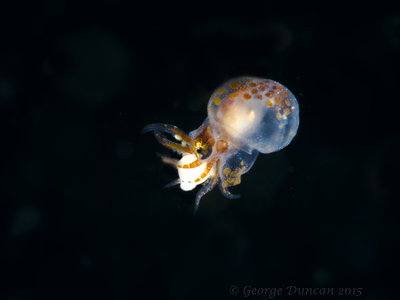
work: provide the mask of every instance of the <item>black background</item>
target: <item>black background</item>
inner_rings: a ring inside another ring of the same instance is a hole
[[[375,3],[369,7],[326,2],[324,7],[280,2],[216,3],[194,2],[188,4],[118,1],[49,1],[2,3],[0,11],[0,125],[1,147],[0,174],[0,270],[0,299],[240,299],[247,284],[257,288],[297,286],[302,287],[362,288],[362,299],[386,299],[398,293],[398,202],[397,191],[399,163],[398,97],[400,57],[400,10],[389,4]],[[166,190],[161,187],[176,177],[176,171],[160,162],[155,152],[167,153],[150,134],[139,135],[144,125],[157,122],[174,124],[188,132],[198,127],[206,117],[206,105],[213,90],[226,80],[243,74],[278,80],[297,96],[300,107],[300,128],[293,142],[281,152],[259,156],[253,168],[232,191],[241,195],[240,199],[228,200],[216,189],[203,197],[198,214],[193,215],[194,192],[184,192],[177,188]],[[239,296],[230,295],[231,285],[239,287]],[[266,299],[267,295],[248,298]]]

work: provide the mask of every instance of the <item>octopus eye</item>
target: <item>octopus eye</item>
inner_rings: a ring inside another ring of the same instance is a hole
[[[208,158],[211,154],[212,151],[208,143],[205,143],[200,139],[195,142],[195,150],[199,159],[204,159]]]
[[[199,149],[196,151],[199,155],[200,160],[201,159],[205,159],[209,157],[211,155],[211,151],[209,150]]]

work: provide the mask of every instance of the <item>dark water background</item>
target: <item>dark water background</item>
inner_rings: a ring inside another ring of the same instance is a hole
[[[183,4],[123,1],[49,1],[3,3],[0,13],[0,127],[1,149],[0,172],[0,274],[0,299],[240,299],[246,284],[256,288],[303,287],[362,288],[362,299],[388,299],[399,293],[399,239],[398,216],[399,126],[400,11],[393,5],[378,4],[355,7],[330,3],[320,7],[271,2],[216,5],[199,2]],[[252,170],[242,178],[242,184],[231,190],[242,195],[240,199],[228,200],[216,189],[203,198],[198,215],[193,215],[194,192],[184,192],[176,188],[165,190],[162,186],[176,177],[176,171],[160,162],[155,152],[167,153],[150,134],[142,136],[139,131],[145,124],[159,122],[175,124],[187,132],[197,128],[205,118],[208,98],[215,88],[227,79],[242,75],[251,75],[274,79],[284,84],[297,96],[300,107],[300,126],[297,136],[288,147],[277,153],[259,156]],[[239,287],[239,296],[232,295],[231,285]],[[268,299],[265,295],[248,297],[254,299]]]

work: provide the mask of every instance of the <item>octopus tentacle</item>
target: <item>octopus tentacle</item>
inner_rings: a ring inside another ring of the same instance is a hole
[[[198,209],[200,202],[201,198],[207,193],[209,192],[214,188],[216,183],[217,183],[218,177],[219,160],[217,160],[216,163],[216,174],[214,174],[213,178],[206,183],[198,192],[196,195],[194,213],[196,213]]]

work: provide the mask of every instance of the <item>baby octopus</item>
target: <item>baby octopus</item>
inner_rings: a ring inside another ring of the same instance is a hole
[[[208,103],[208,116],[199,128],[187,134],[175,126],[166,124],[149,124],[143,128],[142,133],[153,132],[157,140],[166,147],[174,150],[183,156],[179,161],[162,155],[162,161],[177,168],[179,177],[166,186],[180,184],[181,190],[188,191],[193,189],[198,185],[203,185],[196,195],[195,204],[195,212],[197,211],[201,198],[218,184],[223,194],[228,198],[236,198],[240,196],[230,194],[228,187],[240,184],[242,175],[249,171],[256,159],[259,152],[264,154],[277,151],[287,146],[296,135],[299,124],[299,107],[295,96],[283,85],[273,80],[251,77],[241,77],[226,82],[213,92]],[[171,135],[177,141],[173,142],[167,139],[164,133]]]

